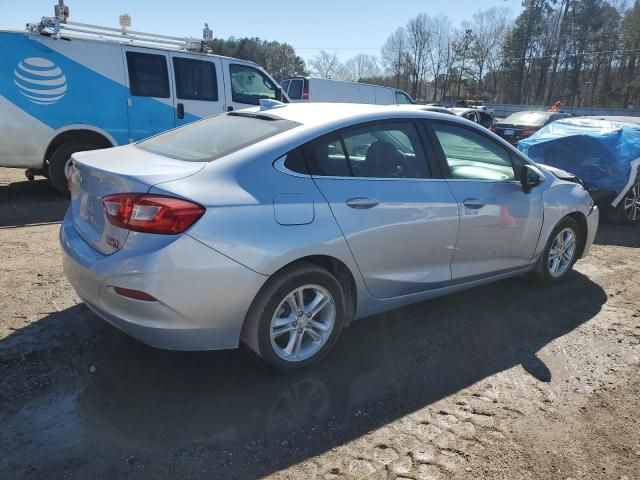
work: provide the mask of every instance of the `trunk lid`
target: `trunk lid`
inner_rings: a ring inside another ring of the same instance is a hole
[[[188,162],[172,159],[151,153],[132,146],[125,146],[110,149],[76,153],[72,156],[73,162],[71,177],[71,202],[70,207],[74,228],[92,247],[104,254],[111,254],[123,247],[130,230],[112,225],[107,219],[102,202],[104,196],[116,193],[146,193],[156,184],[189,176],[201,170],[208,163],[202,162]]]

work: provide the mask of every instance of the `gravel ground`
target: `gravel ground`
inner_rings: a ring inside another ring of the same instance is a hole
[[[602,224],[590,257],[580,262],[570,279],[553,288],[541,288],[521,277],[359,321],[346,330],[332,355],[319,367],[299,376],[282,376],[263,369],[243,352],[178,353],[151,349],[117,331],[84,308],[62,274],[57,235],[66,204],[44,181],[27,183],[19,170],[0,169],[0,244],[4,247],[0,267],[0,479],[117,478],[148,478],[401,479],[489,478],[508,479],[640,479],[640,229]]]

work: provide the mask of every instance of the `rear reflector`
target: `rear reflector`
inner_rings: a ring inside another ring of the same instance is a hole
[[[113,287],[115,292],[120,295],[125,297],[143,301],[157,301],[157,299],[150,295],[144,292],[136,290],[119,287]]]
[[[204,207],[189,201],[173,197],[161,195],[134,193],[106,195],[102,200],[107,218],[111,224],[129,230],[141,232],[163,234],[177,234],[183,232],[195,223],[205,212]]]

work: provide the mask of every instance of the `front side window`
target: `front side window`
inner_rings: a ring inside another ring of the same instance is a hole
[[[508,181],[517,179],[515,173],[509,152],[505,149],[486,137],[468,128],[442,124],[433,126],[433,129],[445,155],[453,179],[486,180],[501,180]]]
[[[232,113],[214,116],[150,138],[135,145],[140,149],[164,156],[184,161],[201,162],[206,162],[214,160],[300,125],[295,122],[279,119],[268,119],[260,118],[247,114],[231,112]]]
[[[289,88],[288,95],[292,100],[300,100],[302,97],[303,88],[304,80],[296,79],[297,80],[292,80]]]
[[[215,65],[209,61],[189,59],[180,57],[174,57],[173,62],[175,74],[176,90],[176,95],[178,99],[207,101],[218,101],[218,96],[217,81]]]
[[[308,147],[306,153],[311,173],[318,176],[342,176],[366,178],[425,178],[429,177],[426,157],[415,126],[410,123],[399,122],[391,124],[373,124],[358,128],[350,129],[339,134],[322,139]]]
[[[259,105],[259,99],[276,99],[276,85],[262,72],[256,68],[244,65],[235,64],[231,64],[230,69],[232,96],[232,100],[235,102],[253,105]]]
[[[401,91],[396,91],[395,94],[396,104],[412,104],[413,102],[407,94]]]
[[[163,98],[170,98],[170,93],[166,56],[160,55],[128,51],[126,55],[131,95],[136,96]]]

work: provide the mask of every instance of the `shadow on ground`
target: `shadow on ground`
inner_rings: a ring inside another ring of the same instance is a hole
[[[0,228],[18,227],[27,225],[60,222],[63,218],[68,206],[68,200],[56,191],[46,179],[41,179],[30,181],[25,180],[0,186],[0,204],[3,208],[0,214]]]
[[[625,247],[640,248],[640,225],[622,225],[601,220],[594,243],[600,245],[624,246]]]
[[[186,478],[258,478],[321,453],[433,403],[496,373],[520,364],[539,381],[551,381],[551,372],[535,353],[550,342],[580,326],[599,312],[607,297],[602,289],[583,275],[573,272],[567,281],[548,289],[518,278],[401,309],[354,323],[345,331],[334,352],[320,366],[300,375],[284,376],[264,369],[242,351],[198,353],[170,352],[149,348],[110,328],[81,305],[56,313],[0,342],[0,374],[5,375],[2,389],[11,388],[13,364],[24,370],[27,378],[38,378],[41,370],[62,372],[44,392],[11,409],[4,417],[5,429],[0,467],[11,478],[36,472],[54,478],[64,472],[72,472],[79,478],[92,478],[107,471],[111,477]],[[54,353],[41,357],[25,355],[25,348],[40,348],[39,338],[54,345]],[[87,372],[90,363],[97,368],[93,376]],[[75,332],[67,337],[52,332]]]

